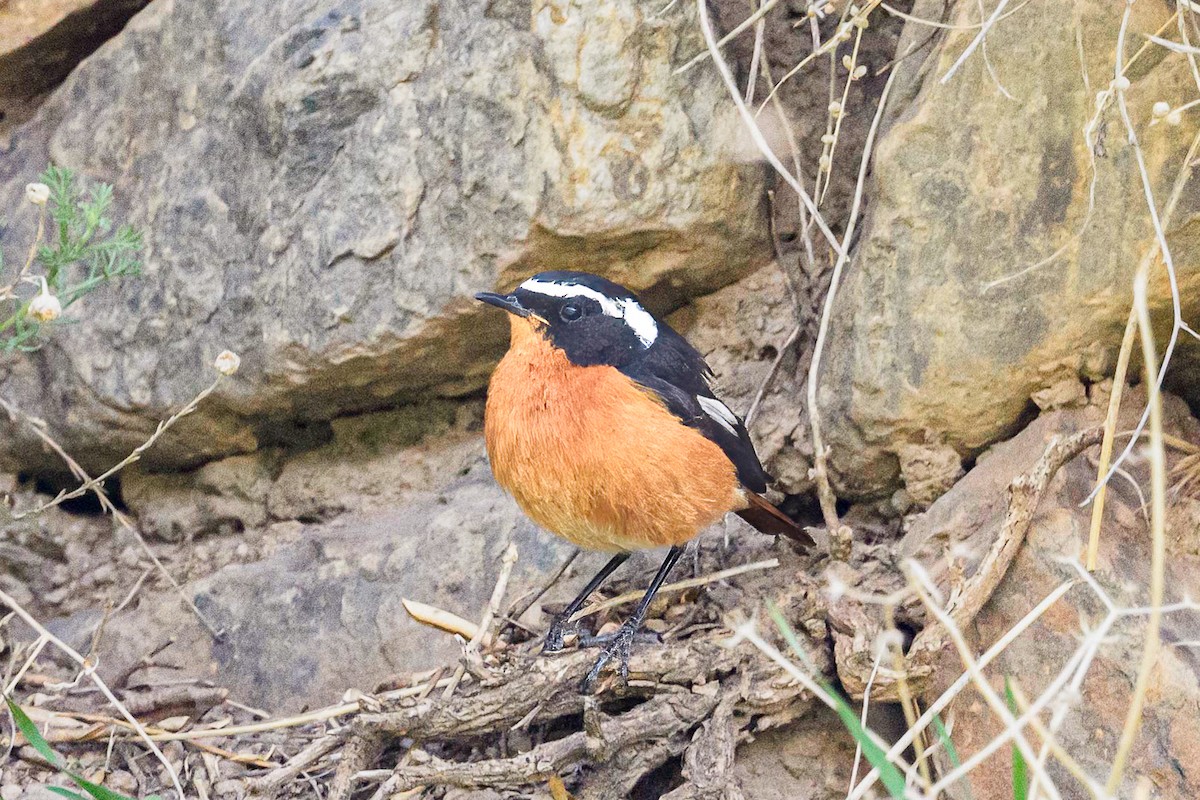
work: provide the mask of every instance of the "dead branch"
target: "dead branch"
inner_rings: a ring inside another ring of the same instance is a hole
[[[424,754],[413,758],[425,762],[396,768],[396,789],[401,791],[423,785],[448,785],[462,787],[516,788],[557,773],[584,758],[595,764],[604,764],[621,750],[690,730],[707,716],[718,705],[715,698],[693,693],[679,693],[652,698],[629,712],[618,716],[602,718],[597,737],[586,731],[580,731],[561,739],[540,745],[525,753],[506,759],[494,759],[472,762],[452,762]]]

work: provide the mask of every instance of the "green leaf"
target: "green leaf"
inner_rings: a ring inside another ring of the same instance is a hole
[[[1027,765],[1023,755],[1014,742],[1012,749],[1012,776],[1013,796],[1014,800],[1026,800],[1028,795]],[[1005,681],[1005,692],[1008,706],[1011,713],[1015,716],[1020,716],[1010,678],[1006,676]]]
[[[856,712],[835,688],[821,677],[814,669],[809,669],[814,675],[814,679],[832,698],[835,711],[854,740],[861,746],[863,754],[874,769],[878,770],[880,778],[893,800],[904,800],[906,785],[904,777],[896,765],[889,761],[885,752],[867,733],[863,727]],[[793,651],[812,667],[808,659],[803,658],[803,650],[794,632],[777,606],[768,600],[768,613]]]
[[[44,787],[50,792],[65,797],[70,798],[70,800],[87,800],[85,797],[73,791],[60,787]]]
[[[91,797],[95,800],[132,800],[132,798],[109,789],[101,785],[89,781],[75,774],[67,772],[67,775],[82,789]]]
[[[961,767],[961,760],[940,715],[935,715],[933,719],[933,725],[952,765],[956,768]]]
[[[51,764],[59,769],[94,800],[133,800],[128,797],[86,779],[74,773],[63,769],[59,758],[31,720],[19,706],[6,696],[5,701],[20,732],[41,756]],[[59,787],[46,787],[52,792],[76,800],[86,800],[86,798],[70,790]]]
[[[36,725],[32,721],[18,705],[6,696],[5,701],[17,727],[21,733],[40,755],[51,764],[57,767],[59,763],[58,757],[38,730]]]

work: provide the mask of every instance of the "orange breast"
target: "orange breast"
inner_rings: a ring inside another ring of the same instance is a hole
[[[576,367],[537,332],[532,321],[512,316],[512,345],[490,380],[484,427],[492,470],[498,482],[514,496],[524,511],[538,524],[584,548],[617,551],[684,543],[729,511],[746,507],[733,465],[717,445],[679,421],[657,399],[609,366]]]

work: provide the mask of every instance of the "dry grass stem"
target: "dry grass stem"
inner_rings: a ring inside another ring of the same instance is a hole
[[[7,593],[0,591],[0,602],[7,606],[43,639],[52,644],[61,652],[80,666],[82,675],[87,677],[100,691],[149,748],[163,766],[180,798],[185,797],[179,778],[174,768],[140,723],[130,712],[124,703],[120,701],[95,670],[94,664],[49,631]]]
[[[778,558],[769,559],[733,567],[707,575],[663,585],[658,592],[659,596],[702,586],[754,571],[773,569],[779,566]],[[585,606],[570,619],[573,622],[599,612],[624,605],[642,599],[644,592],[634,591],[622,594],[612,598]]]

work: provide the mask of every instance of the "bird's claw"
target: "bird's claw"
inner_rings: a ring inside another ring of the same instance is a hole
[[[637,628],[624,623],[617,631],[606,636],[607,644],[598,656],[591,669],[580,684],[580,693],[585,694],[591,694],[596,681],[607,664],[616,658],[619,679],[622,684],[627,683],[629,670],[628,665],[632,643],[637,637]],[[599,637],[593,637],[593,641]]]
[[[565,646],[565,634],[569,626],[569,621],[567,617],[560,615],[554,618],[543,640],[542,653],[556,653],[562,651]]]

